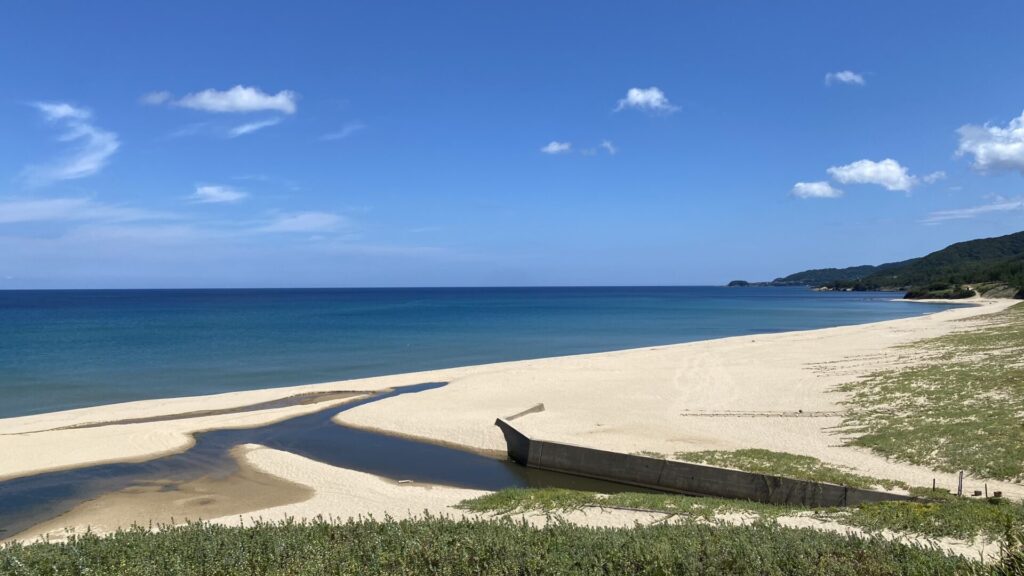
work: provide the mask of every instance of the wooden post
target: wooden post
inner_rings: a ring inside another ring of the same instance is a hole
[[[957,496],[962,496],[963,492],[963,478],[964,472],[961,470],[959,473]]]

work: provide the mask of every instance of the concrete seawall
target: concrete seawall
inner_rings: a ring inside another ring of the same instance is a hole
[[[909,500],[909,496],[819,482],[815,482],[704,465],[639,456],[529,438],[500,417],[495,423],[503,432],[507,445],[509,457],[519,464],[534,468],[554,471],[677,493],[730,498],[768,503],[816,507],[853,506],[865,503],[895,500]]]

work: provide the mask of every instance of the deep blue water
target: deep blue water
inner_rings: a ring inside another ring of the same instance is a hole
[[[946,306],[892,301],[898,294],[815,292],[801,288],[657,287],[599,288],[377,289],[0,291],[0,418],[131,400],[201,394],[318,382],[483,363],[629,348],[731,336],[855,324],[930,313]]]

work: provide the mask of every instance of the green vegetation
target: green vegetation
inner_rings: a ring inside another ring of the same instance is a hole
[[[656,492],[629,492],[605,494],[556,488],[514,488],[500,491],[464,501],[457,506],[462,509],[474,512],[491,512],[499,514],[515,514],[529,512],[555,513],[572,511],[591,507],[612,508],[656,512],[697,519],[713,520],[716,515],[733,512],[756,514],[765,519],[804,509],[795,507],[786,507],[732,499],[688,496]]]
[[[262,524],[238,529],[198,523],[154,532],[139,528],[102,538],[91,535],[73,538],[67,544],[49,543],[0,547],[0,573],[12,576],[106,574],[131,575],[376,575],[438,574],[443,575],[618,574],[849,575],[854,576],[983,573],[989,569],[976,562],[926,549],[873,538],[864,539],[808,530],[785,529],[768,523],[750,526],[662,525],[624,529],[596,529],[555,522],[542,529],[510,521],[458,521],[428,518],[410,521],[351,521],[342,525],[328,522]]]
[[[970,540],[979,535],[992,539],[997,539],[1004,534],[1008,526],[1024,527],[1024,504],[1002,500],[988,500],[957,497],[946,492],[923,489],[916,491],[930,500],[918,502],[885,502],[865,505],[845,511],[831,511],[822,515],[843,523],[869,530],[888,530],[918,534],[930,537],[949,537]]]
[[[803,271],[776,280],[771,284],[780,285],[799,284],[849,290],[907,290],[909,298],[937,297],[944,298],[963,298],[975,294],[967,286],[987,285],[988,288],[1009,287],[1008,296],[1024,297],[1024,231],[1009,235],[957,243],[920,258],[875,266],[861,266],[839,269],[832,268]]]
[[[840,389],[852,393],[843,431],[853,436],[850,444],[870,448],[888,457],[951,472],[963,470],[977,476],[1015,481],[1024,480],[1024,307],[1020,304],[989,317],[986,326],[909,345],[905,350],[917,357],[918,362],[907,368],[877,372],[864,380],[845,385]]]
[[[884,264],[878,266],[864,265],[839,269],[835,268],[815,269],[795,273],[785,277],[774,280],[772,284],[781,285],[805,285],[820,286],[831,285],[838,282],[853,282],[865,277],[899,267],[911,264],[914,260]]]
[[[813,509],[789,506],[779,506],[738,500],[659,493],[634,493],[602,494],[544,487],[540,489],[508,489],[461,502],[459,508],[477,513],[515,514],[539,512],[549,516],[589,508],[623,509],[667,514],[676,519],[712,521],[723,515],[736,513],[766,521],[797,514],[824,521],[832,521],[870,531],[887,530],[935,538],[948,537],[970,540],[979,535],[993,540],[1000,537],[1008,526],[1024,526],[1024,504],[1004,500],[992,501],[956,497],[944,492],[916,488],[914,492],[929,500],[914,502],[888,502],[868,504],[853,508],[829,508]]]
[[[816,458],[788,453],[757,449],[744,449],[733,451],[716,451],[682,452],[676,454],[675,459],[683,461],[736,469],[752,472],[820,482],[825,482],[859,488],[875,488],[880,487],[890,490],[896,488],[908,489],[907,485],[899,481],[875,478],[854,473],[846,469],[824,463]]]
[[[994,566],[990,567],[975,565],[970,569],[969,574],[976,576],[987,574],[991,576],[1019,576],[1024,573],[1024,529],[1018,527],[1008,527],[1000,546],[1000,561]]]
[[[669,457],[662,453],[654,451],[644,450],[631,453],[632,455],[660,459],[666,459]]]
[[[974,289],[958,284],[953,284],[945,282],[936,282],[924,287],[912,287],[907,290],[904,298],[913,299],[938,298],[943,299],[959,299],[974,297],[977,293]]]

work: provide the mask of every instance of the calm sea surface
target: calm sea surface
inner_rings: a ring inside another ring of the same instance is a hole
[[[373,289],[0,291],[0,418],[124,401],[311,383],[465,365],[629,348],[732,336],[855,324],[931,313],[949,306],[891,301],[894,293],[820,293],[801,288],[640,287],[622,288]]]

